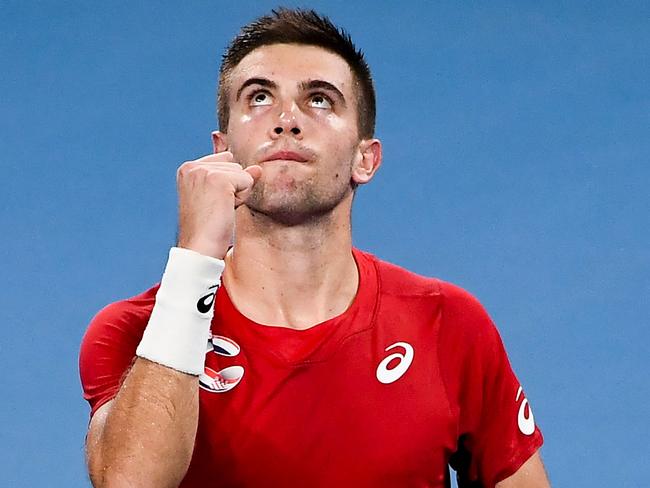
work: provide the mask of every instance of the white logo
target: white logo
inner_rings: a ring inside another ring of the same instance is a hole
[[[522,402],[519,408],[518,415],[518,426],[521,432],[525,435],[532,435],[535,430],[535,425],[533,413],[531,409],[527,399],[524,397]],[[520,385],[516,397],[516,401],[518,402],[521,394],[522,394],[523,389]],[[526,413],[526,407],[528,407],[527,414]]]
[[[229,391],[236,386],[241,380],[244,374],[244,368],[240,366],[231,366],[221,370],[218,372],[206,366],[204,369],[204,373],[199,376],[199,386],[205,390],[218,393]]]
[[[204,373],[199,376],[199,386],[203,389],[210,392],[217,393],[227,392],[237,386],[242,379],[244,374],[244,367],[237,365],[233,365],[217,371],[207,366],[204,367]],[[241,350],[239,345],[233,340],[223,336],[215,335],[211,335],[207,342],[206,359],[208,354],[215,354],[220,356],[233,357],[237,356]]]
[[[377,379],[384,384],[389,384],[399,379],[409,368],[413,360],[414,354],[414,350],[412,346],[405,342],[398,342],[384,349],[387,351],[399,346],[405,350],[404,354],[397,352],[390,355],[383,359],[379,365],[376,372]],[[394,359],[400,359],[399,363],[391,369],[388,369],[388,364]]]
[[[237,356],[240,352],[240,346],[233,340],[229,338],[222,336],[216,335],[212,335],[208,340],[206,355],[209,352],[214,352],[219,355],[231,357]]]

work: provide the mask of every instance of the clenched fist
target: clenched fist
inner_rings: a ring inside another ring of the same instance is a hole
[[[234,162],[232,153],[225,151],[183,163],[177,171],[177,187],[179,199],[179,229],[178,246],[220,259],[224,258],[231,241],[234,229],[235,209],[245,201],[262,172],[262,167],[255,165],[243,169],[241,165]]]

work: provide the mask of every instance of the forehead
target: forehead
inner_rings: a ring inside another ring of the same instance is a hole
[[[332,83],[347,97],[352,97],[352,73],[346,61],[338,55],[317,46],[290,44],[274,44],[257,48],[243,58],[233,70],[230,76],[230,86],[235,89],[249,78],[266,78],[280,84],[298,83],[309,80],[323,80]]]

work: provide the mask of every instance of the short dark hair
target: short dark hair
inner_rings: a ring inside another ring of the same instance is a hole
[[[272,10],[271,14],[263,16],[243,27],[240,32],[231,42],[223,55],[219,78],[217,105],[220,130],[226,132],[229,121],[229,110],[228,93],[229,75],[244,57],[257,48],[267,45],[278,44],[296,44],[317,46],[340,56],[347,62],[354,77],[358,111],[358,130],[360,138],[370,138],[374,135],[376,111],[375,92],[369,67],[362,52],[355,47],[348,32],[335,26],[329,19],[312,10],[279,8]]]

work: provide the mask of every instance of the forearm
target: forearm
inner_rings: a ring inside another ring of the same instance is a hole
[[[172,248],[151,315],[136,351],[137,358],[124,381],[105,418],[98,418],[96,425],[91,422],[90,431],[100,439],[96,447],[89,445],[89,469],[99,474],[98,479],[108,481],[107,486],[177,486],[187,470],[192,454],[198,419],[198,377],[204,370],[205,353],[213,314],[212,306],[224,262],[187,249]]]
[[[198,420],[198,378],[138,357],[124,381],[119,393],[113,401],[104,420],[103,429],[96,429],[99,433],[95,436],[88,435],[88,460],[91,479],[95,487],[167,487],[178,486],[186,472],[192,455]]]
[[[224,267],[223,257],[233,236],[235,208],[250,191],[255,179],[261,177],[261,168],[257,166],[245,170],[238,164],[232,162],[232,153],[223,152],[182,164],[177,175],[179,194],[179,242],[182,247],[172,248],[148,323],[135,353],[137,358],[114,400],[97,411],[91,421],[87,442],[89,471],[94,485],[100,487],[169,487],[178,485],[187,471],[192,455],[198,421],[198,376],[203,373],[207,342],[209,338],[215,296]]]

